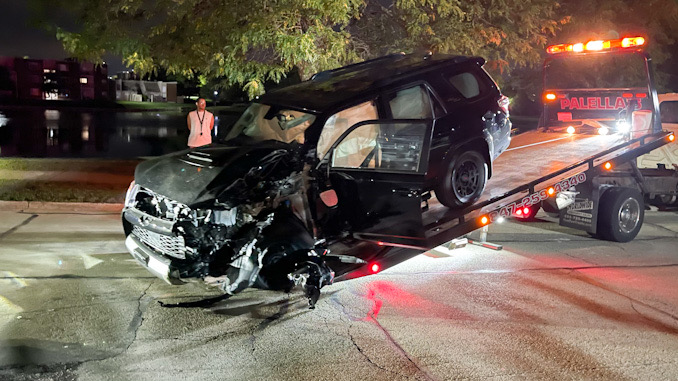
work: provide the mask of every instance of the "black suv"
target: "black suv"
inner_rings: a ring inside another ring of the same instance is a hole
[[[127,249],[149,271],[175,285],[196,277],[221,288],[227,297],[250,286],[285,290],[302,283],[313,307],[321,287],[332,282],[335,275],[350,276],[357,270],[366,273],[379,271],[370,261],[395,263],[409,258],[398,250],[423,237],[422,206],[434,191],[439,202],[451,208],[465,207],[478,199],[491,173],[492,161],[509,146],[511,125],[508,116],[508,101],[482,67],[485,61],[478,57],[396,54],[320,73],[304,82],[268,93],[253,102],[220,143],[179,152],[140,163],[126,199],[123,215]]]

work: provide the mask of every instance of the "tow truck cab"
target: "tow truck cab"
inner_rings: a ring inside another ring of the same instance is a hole
[[[606,134],[610,132],[631,133],[637,135],[653,131],[659,131],[661,127],[658,120],[652,121],[653,113],[659,115],[657,96],[654,84],[654,74],[649,55],[642,49],[646,43],[644,37],[628,37],[623,39],[590,41],[585,43],[563,44],[551,46],[546,50],[549,54],[543,65],[543,112],[539,127],[551,131],[567,131],[573,133],[597,133]]]
[[[553,45],[547,48],[548,57],[543,64],[543,113],[539,124],[543,131],[566,131],[571,134],[579,133],[618,134],[629,141],[648,134],[659,133],[662,129],[661,111],[654,81],[655,76],[650,56],[644,49],[646,40],[642,37],[628,37],[614,40],[595,40],[570,44]],[[606,201],[620,192],[635,193],[638,200],[633,201],[633,208],[641,218],[635,220],[642,224],[642,210],[647,203],[659,206],[675,206],[678,190],[678,169],[675,165],[676,157],[671,150],[676,145],[667,145],[627,161],[623,165],[600,174],[591,190],[596,205],[604,209],[616,203]],[[553,204],[543,203],[544,210],[558,210]],[[625,234],[623,240],[633,239],[630,234]],[[598,228],[609,229],[598,221]],[[594,215],[601,212],[592,207]],[[608,211],[602,210],[603,215],[611,215]],[[668,137],[671,142],[675,139],[673,135]]]

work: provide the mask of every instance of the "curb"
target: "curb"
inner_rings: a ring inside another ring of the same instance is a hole
[[[116,214],[122,212],[123,204],[104,203],[54,202],[28,201],[0,201],[0,211],[11,211],[24,212],[41,213],[45,212],[60,213],[105,213]]]

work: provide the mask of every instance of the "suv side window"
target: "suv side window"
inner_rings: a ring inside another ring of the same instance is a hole
[[[326,155],[332,145],[348,128],[361,121],[378,119],[378,114],[376,105],[374,101],[368,101],[343,110],[329,117],[323,127],[317,146],[317,156],[320,160]]]
[[[393,94],[386,96],[391,113],[392,119],[429,119],[433,117],[432,105],[430,95],[428,89],[422,85],[412,87],[399,90]]]
[[[480,95],[485,90],[483,85],[473,73],[469,72],[463,72],[449,76],[447,77],[448,81],[464,98],[469,99],[474,98]]]

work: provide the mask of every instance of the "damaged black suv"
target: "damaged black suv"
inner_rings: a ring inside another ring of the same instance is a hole
[[[145,161],[138,166],[125,201],[123,221],[128,251],[150,272],[172,284],[198,279],[220,288],[226,297],[250,287],[286,290],[302,284],[312,307],[318,299],[320,288],[333,282],[335,276],[346,278],[368,273],[409,258],[404,252],[423,238],[422,206],[434,194],[439,202],[451,208],[464,208],[478,199],[491,173],[493,160],[509,146],[511,126],[507,99],[482,67],[485,61],[478,57],[397,54],[316,74],[310,80],[263,95],[249,106],[222,142]]]

